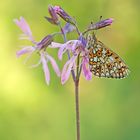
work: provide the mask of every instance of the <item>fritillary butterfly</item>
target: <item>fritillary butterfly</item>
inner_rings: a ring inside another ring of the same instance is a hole
[[[128,67],[120,57],[110,49],[105,46],[101,41],[97,40],[97,39],[94,34],[88,34],[87,39],[87,48],[89,51],[89,55],[88,53],[89,59],[89,67],[91,72],[96,76],[100,77],[115,78],[122,78],[126,77],[129,73],[129,71]]]

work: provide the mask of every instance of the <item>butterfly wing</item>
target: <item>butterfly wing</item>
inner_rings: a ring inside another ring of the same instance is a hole
[[[129,73],[129,70],[127,66],[121,58],[114,52],[110,49],[105,46],[102,42],[97,40],[95,37],[91,36],[90,37],[87,42],[88,46],[89,54],[89,63],[90,71],[96,76],[100,77],[115,78],[122,78],[126,77]]]

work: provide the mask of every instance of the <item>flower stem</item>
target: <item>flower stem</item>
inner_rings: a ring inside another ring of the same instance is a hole
[[[75,99],[76,113],[76,122],[77,136],[77,140],[80,140],[80,114],[79,103],[80,105],[79,100],[79,78],[80,80],[79,69],[80,57],[80,53],[77,58],[77,65],[76,74],[75,89]]]
[[[75,81],[75,99],[76,113],[76,122],[77,136],[77,140],[80,140],[80,117],[79,104],[79,79]]]
[[[71,72],[75,85],[75,103],[76,117],[76,129],[77,131],[76,130],[77,135],[77,139],[75,140],[80,140],[80,117],[79,102],[79,85],[80,73],[82,72],[79,72],[80,55],[79,53],[77,60],[77,65],[76,74],[72,68]],[[59,26],[61,30],[62,36],[63,34],[64,42],[68,41],[67,40],[66,35],[64,32],[62,26],[61,28],[61,24],[59,24]],[[69,51],[67,51],[68,59],[70,59],[70,55]],[[76,30],[79,35],[80,35],[80,33],[76,25]]]

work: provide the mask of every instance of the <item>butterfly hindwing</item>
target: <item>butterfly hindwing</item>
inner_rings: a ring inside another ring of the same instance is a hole
[[[96,36],[89,35],[87,39],[87,44],[89,52],[89,63],[90,71],[96,76],[100,77],[115,78],[123,78],[127,76],[129,72],[129,70],[128,68],[122,59],[115,53],[110,49],[105,46],[102,42],[97,40],[95,37]]]

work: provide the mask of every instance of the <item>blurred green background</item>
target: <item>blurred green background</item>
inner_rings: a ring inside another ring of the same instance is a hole
[[[122,57],[129,66],[132,73],[127,78],[122,80],[104,79],[93,77],[92,81],[86,81],[82,76],[80,83],[80,101],[81,123],[81,140],[140,140],[140,57],[140,0],[88,0],[84,1],[78,0],[64,0],[60,1],[50,0],[26,0],[22,1],[18,0],[0,0],[0,81],[0,140],[75,140],[75,111],[74,86],[71,78],[63,87],[52,69],[51,74],[51,82],[50,86],[45,85],[44,75],[41,67],[33,69],[29,69],[28,66],[23,64],[25,57],[17,59],[15,53],[21,45],[29,45],[28,41],[23,41],[18,39],[19,35],[21,32],[17,26],[13,23],[13,19],[22,16],[26,19],[31,27],[33,34],[37,40],[39,40],[48,34],[59,30],[58,28],[46,22],[43,16],[48,16],[47,8],[48,4],[61,5],[68,13],[76,18],[81,31],[84,30],[91,21],[98,21],[101,15],[105,18],[113,17],[115,21],[112,26],[99,30],[97,33],[98,38]],[[57,58],[57,51],[49,52]],[[56,41],[62,42],[61,38]],[[61,69],[63,65],[59,63]]]

